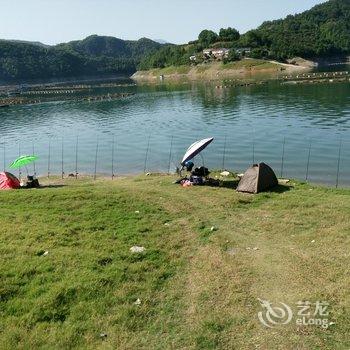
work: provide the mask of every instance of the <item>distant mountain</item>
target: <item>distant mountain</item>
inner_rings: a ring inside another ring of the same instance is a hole
[[[94,57],[98,57],[102,56],[118,58],[134,58],[136,59],[143,55],[160,47],[160,44],[150,39],[142,38],[137,41],[122,40],[115,37],[92,35],[82,40],[74,41],[57,45],[56,48],[70,49],[78,53]]]
[[[8,40],[4,39],[0,39],[0,42],[3,41],[11,42],[16,43],[20,43],[36,45],[42,47],[50,47],[50,45],[47,45],[37,41],[27,41],[23,40],[7,39]]]
[[[162,45],[149,39],[145,38],[135,41],[122,40],[117,38],[105,36],[92,35],[82,40],[74,41],[53,46],[49,46],[39,43],[11,40],[0,40],[0,80],[19,80],[34,79],[57,78],[87,76],[109,75],[114,74],[131,74],[136,71],[136,67],[143,57],[159,49]]]
[[[154,39],[155,42],[162,44],[169,44],[169,42],[165,40],[161,39]]]

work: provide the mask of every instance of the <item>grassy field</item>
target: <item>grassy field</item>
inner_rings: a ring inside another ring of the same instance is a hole
[[[173,176],[153,175],[94,181],[86,179],[49,180],[54,186],[33,190],[0,192],[1,213],[0,224],[0,323],[1,349],[67,349],[72,348],[93,349],[350,349],[350,294],[349,289],[350,191],[329,189],[294,183],[279,187],[275,191],[256,195],[239,194],[229,187],[199,187],[185,188],[172,184]],[[287,303],[295,312],[297,301],[327,301],[329,305],[329,321],[336,322],[327,329],[317,326],[297,326],[294,319],[288,324],[267,328],[258,321],[258,312],[262,310],[259,299]],[[144,253],[132,253],[129,248],[135,245],[146,247]]]
[[[277,69],[281,68],[281,65],[264,60],[256,59],[243,59],[245,60],[241,60],[224,64],[220,66],[220,69],[224,70],[231,69],[251,69],[258,70],[273,69],[277,70]]]
[[[190,71],[191,67],[189,66],[184,65],[182,66],[171,66],[163,68],[155,69],[150,70],[150,71],[154,76],[158,77],[161,75],[181,74],[186,74]]]

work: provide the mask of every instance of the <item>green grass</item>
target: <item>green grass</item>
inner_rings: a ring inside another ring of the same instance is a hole
[[[109,180],[49,180],[63,187],[1,192],[0,245],[0,323],[1,349],[66,349],[71,348],[94,349],[349,349],[350,319],[349,233],[350,191],[321,188],[297,183],[255,196],[237,193],[230,187],[201,187],[185,188],[172,184],[174,177],[155,175]],[[258,322],[257,314],[261,309],[258,298],[295,305],[298,300],[327,300],[330,305],[330,319],[336,323],[326,330],[313,326],[282,325],[272,329],[265,328]],[[145,253],[133,254],[129,250],[132,245],[145,246]],[[142,305],[134,305],[139,297]]]
[[[183,65],[181,66],[171,66],[159,69],[152,69],[151,71],[153,75],[157,76],[162,75],[181,74],[186,74],[190,71],[191,67],[189,66]]]
[[[275,68],[276,69],[280,67],[280,66],[274,63],[263,60],[257,59],[244,59],[242,60],[228,63],[220,66],[220,69],[224,70],[229,69],[250,69],[259,70],[270,69]]]
[[[242,69],[258,71],[275,69],[276,70],[282,66],[276,64],[265,60],[253,59],[244,59],[242,60],[233,62],[225,64],[219,62],[215,62],[211,64],[201,64],[194,67],[188,65],[176,66],[171,66],[163,68],[152,69],[148,71],[149,75],[154,77],[158,77],[161,75],[168,77],[170,76],[185,75],[189,74],[191,72],[194,74],[203,74],[213,69],[216,71],[218,69],[223,71],[228,70],[242,70]]]
[[[196,72],[201,73],[203,73],[209,69],[210,69],[211,65],[209,64],[204,64],[200,65],[197,65],[196,68]]]

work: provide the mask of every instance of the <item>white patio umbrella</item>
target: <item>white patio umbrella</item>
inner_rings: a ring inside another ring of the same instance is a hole
[[[181,162],[181,165],[184,166],[184,165],[187,161],[192,159],[208,146],[214,139],[215,138],[207,138],[195,142],[188,148]]]

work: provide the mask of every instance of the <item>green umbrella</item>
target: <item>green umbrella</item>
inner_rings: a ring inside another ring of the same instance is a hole
[[[10,166],[10,168],[15,169],[26,166],[27,165],[33,162],[38,159],[38,157],[34,155],[25,155],[18,158],[14,161],[12,163]]]

